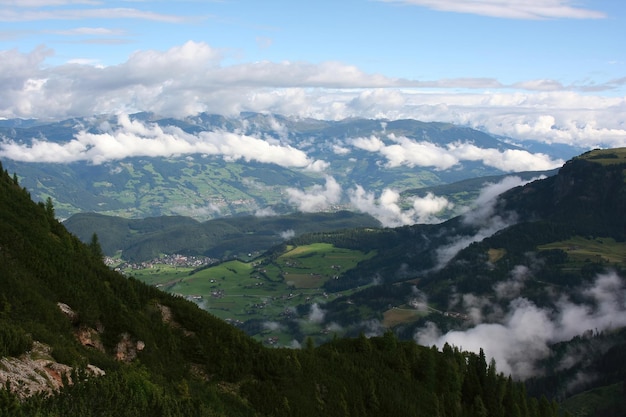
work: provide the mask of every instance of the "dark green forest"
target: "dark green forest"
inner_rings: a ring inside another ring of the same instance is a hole
[[[302,349],[269,349],[191,303],[115,273],[103,265],[98,241],[88,246],[71,234],[56,220],[52,201],[35,203],[16,178],[0,167],[0,347],[2,357],[26,355],[36,342],[48,345],[55,361],[72,367],[73,371],[62,376],[64,383],[60,390],[28,395],[8,381],[0,392],[0,416],[367,416],[511,416],[546,417],[560,415],[556,403],[541,395],[529,397],[524,385],[497,371],[497,364],[487,361],[483,353],[472,354],[447,346],[442,351],[399,340],[391,331],[381,337],[338,339],[317,347],[309,338]],[[124,339],[141,347],[133,360],[119,360],[119,344]],[[82,344],[76,336],[80,329],[90,329],[99,343]],[[75,314],[71,319],[60,310],[58,302],[70,306]],[[89,371],[89,364],[100,368],[106,374],[97,377]]]

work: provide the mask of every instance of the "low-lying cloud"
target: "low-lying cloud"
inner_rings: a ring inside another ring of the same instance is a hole
[[[313,323],[320,324],[324,322],[326,312],[320,307],[318,303],[313,303],[310,307],[310,309],[308,317],[309,322]]]
[[[443,197],[437,196],[430,192],[422,197],[409,197],[403,202],[399,192],[386,187],[377,198],[374,192],[367,191],[359,185],[345,191],[333,176],[327,176],[324,185],[317,184],[307,189],[287,188],[286,193],[291,204],[295,205],[298,210],[305,212],[317,212],[335,209],[339,206],[366,213],[377,219],[385,227],[394,227],[419,223],[437,223],[442,222],[436,215],[446,209],[452,209],[455,205]]]
[[[419,344],[442,346],[447,343],[465,350],[477,352],[482,348],[488,358],[494,358],[500,371],[520,379],[531,377],[538,373],[536,362],[549,354],[549,344],[568,340],[587,331],[602,331],[626,326],[626,284],[624,278],[613,272],[597,275],[595,281],[580,291],[580,297],[587,302],[575,302],[569,298],[563,297],[557,301],[554,308],[541,308],[525,298],[515,298],[510,302],[508,311],[500,321],[480,324],[465,331],[452,331],[442,335],[437,327],[432,323],[416,332],[415,339]]]
[[[0,156],[14,160],[28,162],[70,163],[79,161],[100,164],[113,160],[120,160],[131,157],[166,157],[175,155],[196,154],[221,156],[226,160],[234,161],[241,159],[275,164],[286,167],[299,167],[304,168],[315,163],[302,151],[287,145],[276,144],[255,137],[223,131],[204,131],[197,134],[188,133],[175,126],[160,126],[156,124],[130,120],[129,115],[119,115],[117,126],[112,127],[106,124],[101,125],[106,131],[99,133],[91,133],[85,130],[78,131],[70,142],[60,143],[34,138],[30,145],[7,140],[0,144]]]
[[[325,185],[316,185],[305,191],[294,188],[287,188],[286,191],[289,201],[297,207],[299,211],[308,212],[317,212],[327,210],[341,201],[342,195],[342,189],[340,184],[331,176],[327,176]]]
[[[517,215],[513,212],[508,212],[496,213],[497,201],[497,197],[502,193],[514,187],[523,185],[534,180],[526,181],[517,176],[509,176],[496,183],[487,183],[483,188],[471,208],[463,214],[462,220],[465,224],[478,227],[478,230],[472,235],[463,235],[452,237],[449,243],[440,247],[436,250],[437,264],[435,269],[441,269],[457,254],[472,243],[480,241],[507,227],[514,225],[517,221]]]
[[[402,136],[398,137],[391,133],[386,138],[391,144],[376,136],[355,138],[350,141],[355,148],[382,155],[387,161],[387,166],[391,168],[400,166],[419,167],[432,167],[439,170],[449,169],[464,161],[479,161],[486,165],[505,171],[512,172],[548,170],[563,165],[564,161],[560,159],[553,160],[550,156],[540,153],[531,153],[527,151],[514,149],[500,150],[492,148],[481,148],[471,143],[465,142],[458,142],[442,146],[426,141],[416,141]]]
[[[396,191],[388,188],[383,190],[378,199],[374,193],[366,191],[362,186],[358,185],[347,193],[352,207],[362,212],[369,214],[378,220],[385,227],[394,227],[419,223],[437,223],[442,221],[435,216],[445,209],[449,209],[453,208],[453,203],[449,202],[445,197],[440,197],[436,196],[432,193],[428,193],[423,197],[411,197],[407,202],[413,206],[405,210],[401,207],[400,194]]]

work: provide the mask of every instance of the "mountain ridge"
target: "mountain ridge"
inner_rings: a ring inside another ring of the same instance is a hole
[[[411,120],[384,120],[352,119],[340,121],[306,120],[266,114],[243,114],[236,118],[205,114],[178,120],[145,113],[117,117],[106,115],[41,124],[20,122],[11,127],[0,127],[0,155],[9,169],[20,174],[20,181],[41,201],[52,196],[58,215],[64,219],[77,212],[91,211],[126,217],[151,217],[161,215],[188,215],[201,220],[267,210],[282,214],[298,211],[319,211],[323,209],[351,209],[369,195],[378,200],[385,190],[401,191],[449,183],[469,178],[521,171],[553,169],[562,160],[581,152],[574,148],[553,153],[549,147],[530,153],[522,145],[469,128],[449,124]],[[398,204],[410,207],[415,197],[406,195],[399,198]],[[355,201],[360,192],[366,195]]]

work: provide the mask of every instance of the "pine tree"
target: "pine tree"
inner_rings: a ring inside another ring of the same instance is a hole
[[[102,259],[104,255],[101,247],[99,241],[97,234],[94,232],[92,236],[91,240],[88,246],[90,251],[93,256],[99,259]]]

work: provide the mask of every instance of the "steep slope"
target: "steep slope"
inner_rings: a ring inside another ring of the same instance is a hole
[[[522,221],[529,221],[536,218],[563,224],[571,224],[580,235],[587,233],[613,237],[619,240],[626,238],[626,220],[623,215],[626,204],[626,191],[624,185],[626,181],[626,149],[597,150],[586,153],[567,162],[559,171],[559,175],[547,180],[527,185],[522,192],[511,192],[504,196],[503,209],[511,209],[519,213]]]
[[[399,335],[429,344],[453,343],[463,346],[481,346],[502,365],[521,378],[529,378],[529,390],[562,399],[585,390],[621,383],[626,377],[626,367],[615,353],[623,349],[625,341],[626,304],[626,148],[591,151],[571,160],[555,176],[512,189],[491,202],[463,216],[429,230],[421,225],[394,231],[384,240],[390,244],[376,256],[349,274],[363,283],[377,276],[385,285],[368,289],[352,296],[349,301],[340,299],[324,306],[328,320],[338,320],[343,326],[357,326],[373,317],[345,313],[360,305],[359,311],[375,310],[380,318],[392,310],[389,306],[408,306],[412,300],[430,307],[421,314],[394,326]],[[613,398],[615,409],[624,409],[623,399]]]
[[[546,400],[527,397],[522,386],[497,373],[494,363],[488,364],[483,354],[468,354],[447,346],[441,351],[420,347],[412,342],[399,342],[391,332],[380,338],[339,340],[316,348],[310,340],[304,350],[266,349],[243,334],[184,300],[163,293],[110,271],[101,261],[101,248],[97,245],[85,246],[56,220],[51,202],[35,204],[24,189],[0,167],[0,338],[3,357],[13,357],[25,364],[32,357],[35,344],[48,346],[50,357],[45,359],[72,367],[69,375],[60,370],[61,389],[35,395],[9,383],[0,392],[0,414],[15,416],[189,416],[340,416],[487,415],[558,416],[557,407]],[[93,365],[102,371],[94,374]]]

